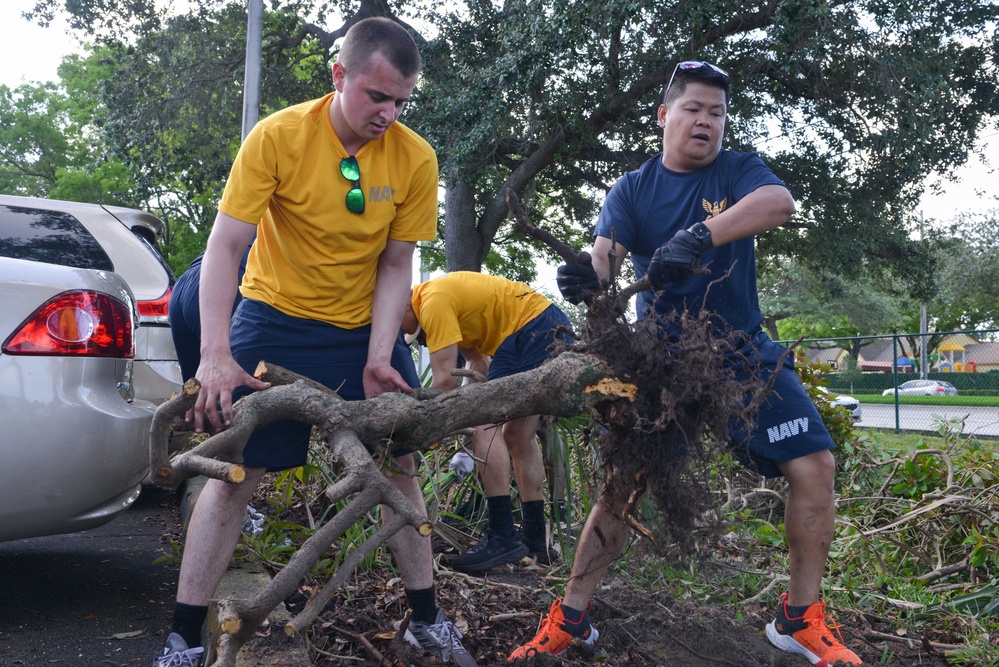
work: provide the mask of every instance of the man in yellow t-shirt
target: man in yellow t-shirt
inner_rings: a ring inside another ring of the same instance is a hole
[[[457,365],[460,353],[467,365],[490,380],[537,368],[548,358],[553,341],[572,342],[570,321],[558,307],[524,283],[473,272],[453,272],[413,287],[411,302],[402,320],[403,332],[423,338],[431,356],[432,387],[449,390],[459,385],[451,372]],[[540,417],[535,415],[475,429],[472,444],[481,463],[478,470],[487,499],[489,518],[484,539],[451,562],[454,569],[476,574],[530,555],[547,565],[551,559],[546,530],[543,489],[544,473],[542,458],[534,439]],[[511,496],[511,458],[518,483],[523,517],[522,531],[515,530]]]
[[[249,374],[262,358],[337,389],[348,400],[371,398],[388,391],[408,392],[420,382],[399,326],[410,295],[413,253],[417,242],[436,235],[438,172],[437,157],[428,142],[397,121],[417,82],[422,62],[415,42],[402,26],[386,18],[362,19],[348,30],[331,75],[336,93],[279,111],[257,124],[244,141],[235,160],[204,255],[200,280],[201,360],[196,376],[203,386],[190,416],[197,432],[230,426],[234,399],[269,386]],[[237,485],[209,480],[193,510],[182,561],[172,631],[154,665],[195,665],[202,651],[200,635],[209,602],[227,568],[237,542],[248,503],[264,473],[306,464],[310,426],[283,420],[255,431],[244,451],[246,481]],[[413,613],[405,639],[459,665],[476,664],[460,644],[461,634],[436,606],[430,541],[407,526],[389,540]],[[417,507],[423,507],[422,491],[415,476],[399,474],[390,479]],[[236,312],[232,313],[239,259],[255,235]],[[407,471],[416,470],[411,452],[395,451],[396,465]]]

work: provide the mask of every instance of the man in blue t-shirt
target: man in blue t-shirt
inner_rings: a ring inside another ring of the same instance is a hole
[[[656,118],[663,131],[663,152],[626,175],[610,190],[597,223],[591,264],[562,265],[557,277],[560,290],[571,303],[579,303],[597,292],[630,253],[637,277],[647,276],[653,288],[639,295],[637,307],[640,318],[702,308],[727,327],[747,334],[746,350],[775,375],[774,392],[759,410],[753,432],[733,443],[745,464],[769,477],[784,476],[789,482],[785,519],[790,559],[789,590],[781,596],[774,621],[767,625],[767,636],[777,648],[804,656],[813,664],[861,664],[861,660],[829,630],[820,590],[835,519],[833,442],[789,362],[779,363],[784,349],[763,333],[756,281],[754,237],[786,222],[796,209],[789,191],[756,154],[723,150],[721,146],[729,101],[729,77],[720,67],[701,61],[679,62],[667,86]],[[564,598],[556,600],[535,639],[512,652],[511,661],[537,653],[562,653],[576,638],[592,644],[598,635],[586,611],[602,575],[623,547],[629,528],[600,498],[593,508],[582,533]],[[618,266],[610,266],[612,244]]]

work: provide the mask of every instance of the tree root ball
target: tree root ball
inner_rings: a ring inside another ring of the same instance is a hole
[[[744,333],[725,330],[707,313],[676,312],[665,318],[650,317],[635,323],[626,321],[613,293],[600,296],[592,305],[576,348],[601,358],[613,368],[620,379],[634,383],[639,388],[633,401],[606,402],[600,405],[600,418],[594,426],[604,478],[603,500],[613,512],[650,537],[655,536],[657,549],[663,554],[667,547],[681,555],[692,553],[696,531],[708,529],[703,518],[712,501],[705,481],[710,469],[704,464],[716,459],[721,450],[726,450],[734,432],[750,430],[759,405],[771,391],[761,368],[754,368],[740,352],[748,342]],[[638,503],[647,493],[658,511],[654,530],[643,530],[634,520]],[[747,369],[750,380],[736,378],[735,367]]]

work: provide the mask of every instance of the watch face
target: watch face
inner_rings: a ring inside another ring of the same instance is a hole
[[[688,230],[699,240],[705,240],[711,237],[711,233],[709,229],[702,223],[696,223]]]

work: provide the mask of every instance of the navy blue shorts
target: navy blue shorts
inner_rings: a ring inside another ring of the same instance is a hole
[[[277,365],[317,381],[335,390],[345,400],[361,400],[365,399],[362,381],[363,371],[367,358],[370,326],[347,330],[323,322],[290,316],[270,306],[251,299],[242,299],[231,323],[231,346],[234,358],[251,375],[261,360]],[[276,471],[304,465],[307,461],[311,425],[291,420],[284,420],[264,426],[252,435],[244,450],[244,466]],[[411,353],[400,330],[393,352],[391,364],[411,387],[419,387],[419,380]],[[234,399],[251,392],[247,387],[241,387],[234,394]],[[392,453],[397,456],[408,454],[410,450],[397,450]]]
[[[491,364],[487,374],[487,380],[502,378],[539,367],[549,356],[549,349],[556,339],[571,345],[573,338],[568,332],[572,330],[571,325],[566,315],[555,305],[550,305],[548,308],[517,331],[503,340],[492,357]],[[557,331],[561,327],[565,330]]]
[[[754,430],[746,437],[745,429],[733,425],[732,451],[749,468],[767,477],[781,477],[777,462],[784,462],[820,451],[831,449],[835,446],[814,404],[805,391],[794,369],[793,355],[789,354],[781,366],[776,365],[786,348],[774,342],[764,333],[757,333],[753,338],[753,347],[757,352],[750,357],[754,369],[765,382],[776,372],[772,393],[761,406],[757,416]],[[739,380],[748,381],[745,370],[737,363],[736,376]]]
[[[184,381],[194,377],[200,364],[200,329],[199,294],[200,262],[183,273],[173,287],[168,308],[168,316],[171,333],[178,358],[182,377]]]

